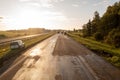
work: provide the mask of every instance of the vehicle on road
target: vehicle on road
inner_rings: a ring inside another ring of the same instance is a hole
[[[25,46],[25,45],[22,40],[14,40],[16,41],[12,41],[10,44],[10,48],[13,49],[24,48]]]

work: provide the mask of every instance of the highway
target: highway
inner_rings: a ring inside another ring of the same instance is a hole
[[[97,55],[93,52],[88,49],[82,45],[73,40],[65,35],[61,34],[57,34],[47,39],[33,47],[25,52],[15,60],[11,66],[2,74],[0,76],[0,80],[120,80],[120,70],[117,68],[113,66],[102,58]]]

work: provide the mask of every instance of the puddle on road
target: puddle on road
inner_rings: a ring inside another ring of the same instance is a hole
[[[55,78],[55,80],[62,80],[62,76],[60,75],[56,75]]]
[[[33,56],[37,56],[41,54],[42,54],[42,52],[40,48],[36,48],[32,50],[30,54],[30,56],[35,57]]]

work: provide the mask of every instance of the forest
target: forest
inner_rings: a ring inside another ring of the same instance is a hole
[[[108,6],[106,11],[100,18],[99,12],[95,11],[94,14],[94,16],[92,20],[88,19],[90,20],[85,24],[83,26],[83,30],[82,28],[83,33],[83,37],[93,37],[96,41],[100,41],[111,45],[115,47],[116,48],[120,48],[120,2],[115,2],[117,3],[113,3],[115,4],[111,6]]]

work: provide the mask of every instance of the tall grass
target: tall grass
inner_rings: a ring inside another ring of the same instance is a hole
[[[23,33],[18,32],[14,32],[4,31],[0,31],[0,36],[1,34],[0,39],[4,38],[8,38],[20,36],[24,36],[26,34],[22,32]]]

